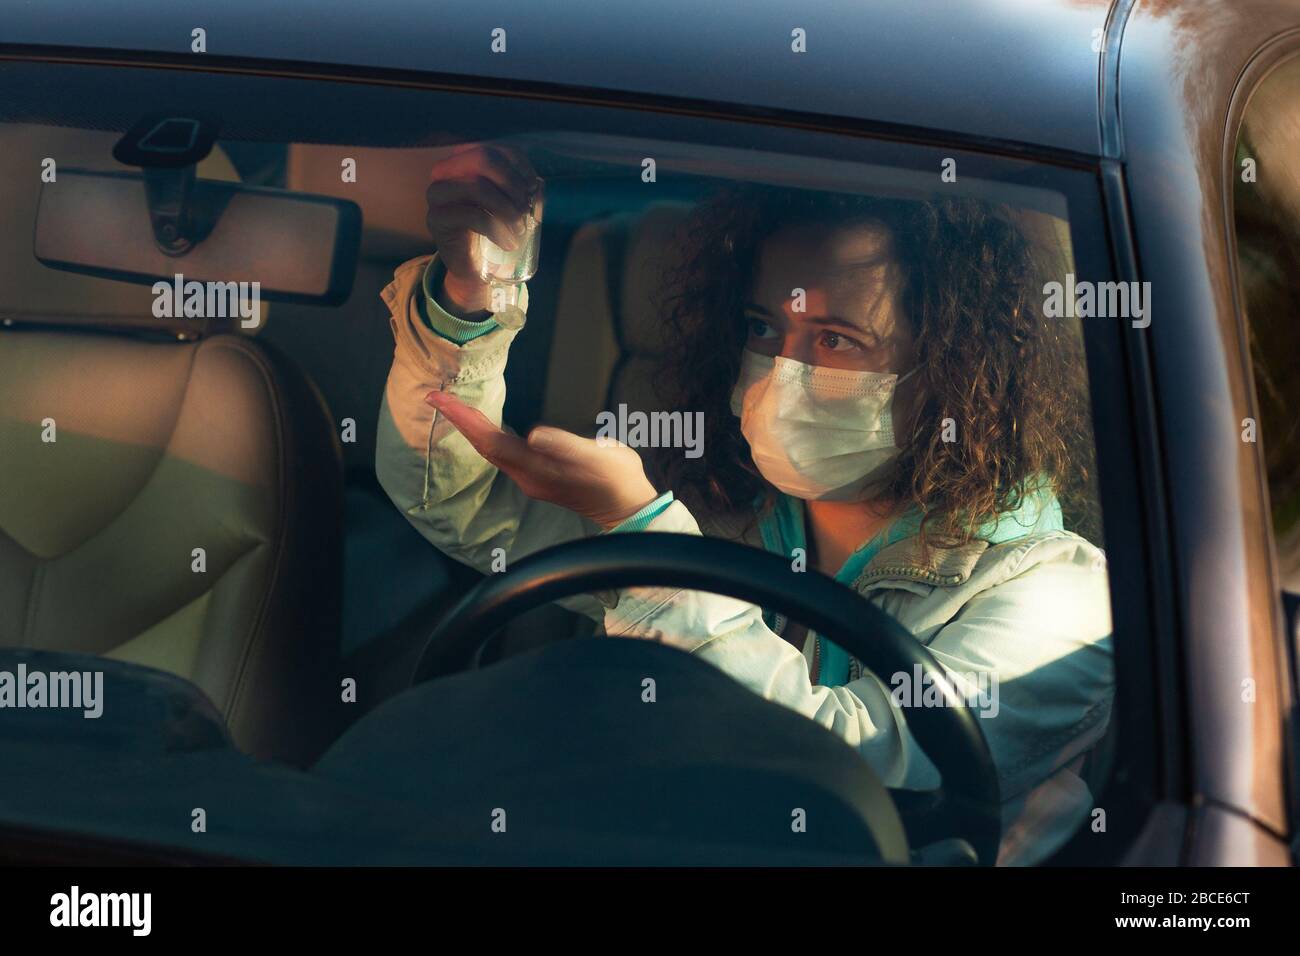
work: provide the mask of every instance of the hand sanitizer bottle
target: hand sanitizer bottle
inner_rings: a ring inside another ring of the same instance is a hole
[[[523,231],[518,237],[518,247],[514,250],[504,250],[485,235],[477,234],[477,251],[480,278],[489,283],[491,290],[490,312],[500,312],[518,304],[521,285],[533,277],[536,271],[540,246],[540,227],[543,204],[543,181],[538,179],[529,195],[527,212],[523,221]]]

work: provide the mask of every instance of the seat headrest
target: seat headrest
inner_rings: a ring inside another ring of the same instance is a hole
[[[166,332],[188,337],[238,329],[239,323],[224,319],[160,318],[153,315],[154,296],[149,284],[122,282],[49,268],[35,258],[32,245],[41,187],[42,161],[53,158],[56,170],[70,166],[99,171],[134,172],[111,157],[120,133],[23,124],[0,125],[0,212],[7,227],[0,231],[0,319],[27,324],[130,329]],[[238,182],[238,174],[219,145],[198,166],[199,177]],[[141,229],[149,229],[147,210],[141,209]],[[265,324],[268,306],[264,302],[259,331]]]
[[[596,413],[611,406],[610,402],[625,398],[637,402],[636,407],[657,408],[652,382],[657,358],[664,351],[666,271],[677,264],[683,251],[676,234],[692,207],[687,203],[663,202],[633,212],[597,219],[580,227],[569,244],[557,299],[542,415],[547,422],[586,435],[595,428]]]

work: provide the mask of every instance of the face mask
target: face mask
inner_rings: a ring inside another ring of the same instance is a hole
[[[782,357],[765,356],[746,349],[741,371],[731,397],[731,410],[741,418],[741,429],[750,446],[754,463],[765,479],[788,495],[807,500],[855,500],[876,473],[900,452],[894,442],[892,407],[895,386],[917,370],[902,376],[813,366]]]

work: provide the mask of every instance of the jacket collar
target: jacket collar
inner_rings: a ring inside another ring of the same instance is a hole
[[[923,555],[918,536],[914,535],[885,547],[867,563],[852,585],[857,591],[872,583],[895,580],[950,587],[965,583],[970,577],[978,560],[989,547],[991,542],[976,538],[964,545],[952,548],[931,547]]]
[[[1063,526],[1059,502],[1045,483],[1040,489],[1024,496],[1018,508],[1004,513],[980,529],[979,535],[964,545],[948,548],[933,546],[923,550],[917,532],[920,521],[919,513],[910,512],[900,518],[898,524],[886,531],[886,541],[853,578],[850,586],[860,591],[870,586],[907,582],[920,585],[955,587],[969,580],[978,561],[991,546],[1020,538],[1037,531],[1060,530]],[[770,550],[787,551],[785,545],[794,539],[802,544],[803,502],[782,496],[764,534],[764,546]]]

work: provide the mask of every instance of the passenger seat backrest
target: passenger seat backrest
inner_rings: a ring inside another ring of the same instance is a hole
[[[636,213],[616,215],[585,225],[574,235],[566,261],[557,303],[542,420],[583,435],[595,434],[597,413],[606,410],[616,412],[621,402],[631,410],[654,411],[664,407],[655,387],[655,366],[664,352],[669,271],[681,262],[681,229],[692,206],[688,203],[656,203]]]
[[[192,342],[150,342],[88,333],[10,328],[0,335],[0,645],[98,654],[166,670],[195,682],[224,714],[237,744],[255,754],[297,761],[309,758],[336,699],[321,678],[337,648],[341,471],[335,439],[309,383],[245,338],[225,334]]]

